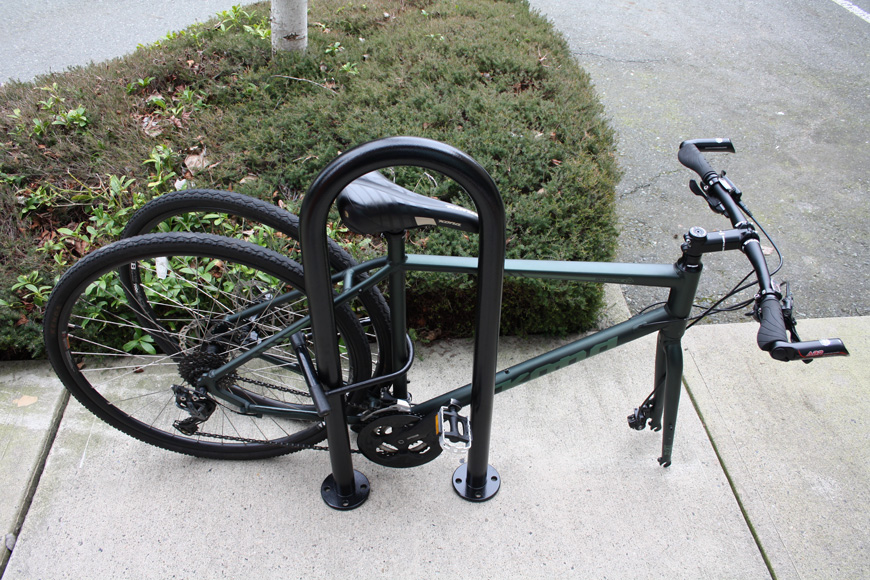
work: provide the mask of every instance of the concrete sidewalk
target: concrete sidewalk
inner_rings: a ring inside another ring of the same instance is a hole
[[[737,495],[778,579],[803,578],[870,578],[870,385],[870,317],[799,321],[799,330],[803,338],[843,337],[852,356],[816,361],[809,365],[777,362],[763,355],[755,347],[756,324],[709,325],[689,331],[684,379]]]
[[[318,485],[329,471],[328,454],[310,451],[268,461],[233,463],[193,459],[147,446],[104,425],[74,401],[69,401],[3,578],[230,578],[246,576],[305,578],[437,577],[718,578],[769,578],[768,562],[778,579],[869,577],[870,451],[868,354],[867,317],[801,321],[805,336],[841,336],[854,355],[806,365],[775,363],[754,347],[755,324],[716,325],[692,329],[685,339],[687,396],[683,398],[672,467],[659,468],[660,434],[628,430],[624,417],[643,400],[651,387],[654,341],[650,336],[498,396],[491,459],[504,481],[498,496],[483,504],[466,503],[454,494],[450,480],[458,459],[446,453],[425,467],[392,471],[357,457],[354,464],[372,481],[370,500],[353,512],[335,512],[321,502]],[[63,390],[40,366],[6,365],[2,393],[3,433],[16,432],[24,424],[18,418],[36,385],[43,385],[41,412],[27,420],[29,439],[48,432]],[[458,340],[420,349],[413,372],[416,399],[468,380],[470,344]],[[556,341],[506,339],[501,346],[501,367],[554,345]],[[4,438],[3,472],[17,473],[23,486],[32,462]]]

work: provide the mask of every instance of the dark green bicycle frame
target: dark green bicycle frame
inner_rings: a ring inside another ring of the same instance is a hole
[[[406,271],[448,272],[478,276],[472,383],[412,407],[414,413],[428,416],[455,399],[471,410],[469,420],[475,434],[466,462],[455,471],[452,480],[457,494],[470,501],[484,501],[497,494],[501,478],[488,462],[493,397],[497,393],[654,332],[658,332],[653,395],[644,402],[642,417],[629,424],[636,428],[664,429],[660,464],[670,465],[683,368],[681,340],[686,328],[701,271],[700,257],[706,236],[683,246],[683,257],[674,265],[647,265],[505,260],[505,211],[499,190],[485,169],[466,154],[446,144],[414,137],[391,137],[361,145],[333,160],[316,178],[305,197],[300,214],[300,240],[317,365],[315,369],[302,344],[299,371],[303,373],[319,412],[310,407],[287,405],[282,408],[250,406],[219,387],[215,378],[232,371],[238,360],[261,355],[273,342],[291,337],[294,328],[285,329],[219,369],[209,372],[203,381],[211,393],[239,403],[244,411],[254,413],[276,413],[309,420],[323,419],[327,432],[332,470],[320,489],[325,503],[337,509],[354,509],[367,499],[370,487],[364,475],[353,469],[347,423],[361,421],[361,416],[346,416],[345,393],[391,382],[395,398],[406,398],[404,371],[394,371],[412,360],[404,347],[406,310],[404,280]],[[330,277],[325,234],[330,209],[342,191],[356,179],[386,166],[415,166],[439,172],[465,190],[473,202],[479,219],[478,259],[405,254],[403,234],[387,232],[388,256]],[[671,288],[666,305],[497,373],[496,362],[503,276],[521,276],[591,283],[612,283]],[[390,283],[394,373],[351,385],[342,384],[333,306],[329,297],[338,282],[344,282],[335,303],[343,303],[384,280]],[[357,273],[370,272],[369,277],[354,285]]]
[[[661,464],[669,464],[682,376],[682,351],[680,346],[701,273],[700,267],[688,270],[679,264],[636,264],[531,260],[505,260],[505,276],[513,276],[593,283],[604,283],[669,288],[670,294],[666,304],[498,372],[494,392],[499,393],[655,332],[659,332],[655,369],[655,406],[650,425],[655,430],[665,427]],[[375,259],[333,276],[333,282],[342,282],[342,290],[334,299],[336,305],[350,301],[363,291],[386,280],[409,271],[434,272],[474,275],[477,271],[477,258],[405,254],[401,251],[393,251],[394,256]],[[251,358],[260,356],[275,342],[287,340],[289,336],[308,324],[307,316],[210,373],[212,379],[220,378]],[[300,406],[274,407],[250,404],[229,393],[219,393],[224,397],[244,406],[246,412],[281,415],[298,419],[319,420],[313,408]],[[457,399],[464,407],[471,400],[471,385],[469,384],[413,406],[415,414],[425,415]],[[264,309],[286,300],[298,298],[298,291],[235,314],[232,318],[247,318]],[[393,292],[390,306],[394,318],[404,325],[406,307],[403,292]],[[363,271],[371,273],[361,283],[351,284]],[[356,390],[363,385],[345,385],[338,390],[345,392]],[[359,422],[359,416],[350,415],[348,423]]]
[[[675,265],[644,265],[632,264],[522,260],[505,260],[505,275],[582,282],[607,283],[670,288],[671,292],[667,305],[656,308],[614,326],[592,334],[498,372],[496,376],[496,393],[502,392],[605,351],[658,331],[666,335],[666,342],[679,341],[685,331],[686,321],[694,299],[700,272],[687,272]],[[476,274],[477,259],[435,256],[409,255],[405,264],[406,270]],[[468,402],[471,386],[467,385],[415,406],[415,412],[424,414],[447,403],[453,397],[464,405]]]

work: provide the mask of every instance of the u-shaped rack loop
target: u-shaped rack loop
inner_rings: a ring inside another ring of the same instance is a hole
[[[318,377],[327,392],[341,386],[341,371],[332,300],[332,287],[327,255],[326,227],[330,208],[342,190],[354,180],[372,171],[393,166],[414,166],[437,171],[452,179],[469,194],[476,207],[480,222],[475,344],[471,401],[471,424],[474,437],[461,485],[454,484],[459,494],[473,501],[488,499],[498,490],[498,477],[488,465],[505,256],[505,211],[501,196],[493,180],[483,167],[468,155],[453,147],[437,141],[415,137],[391,137],[363,144],[337,157],[314,180],[303,201],[300,214],[300,235],[305,282],[314,337]],[[345,415],[340,396],[333,396],[329,402],[336,411],[327,417],[327,429],[334,482],[340,496],[352,495],[355,481],[350,452]]]

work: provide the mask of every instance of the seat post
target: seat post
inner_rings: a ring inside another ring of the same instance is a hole
[[[394,268],[390,274],[389,281],[389,299],[391,322],[392,350],[391,349],[390,371],[401,369],[407,361],[408,353],[405,338],[407,331],[407,311],[404,264],[406,260],[405,247],[405,231],[400,232],[387,232],[385,235],[387,242],[389,265]],[[392,395],[398,399],[408,399],[407,378],[405,374],[393,381],[393,390]]]

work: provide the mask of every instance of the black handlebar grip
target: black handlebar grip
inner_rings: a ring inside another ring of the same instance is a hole
[[[842,340],[834,338],[821,340],[792,343],[779,342],[773,344],[770,354],[772,358],[782,361],[801,360],[806,363],[812,362],[813,359],[834,356],[850,356]]]
[[[678,154],[678,159],[681,164],[694,171],[706,182],[709,176],[716,173],[696,146],[690,143],[683,143]]]
[[[760,318],[760,327],[757,336],[757,343],[760,348],[765,351],[770,351],[776,342],[788,342],[785,324],[779,299],[774,294],[770,294],[763,297],[758,307],[758,314]]]

